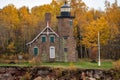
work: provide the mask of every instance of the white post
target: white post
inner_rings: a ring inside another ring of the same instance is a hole
[[[101,66],[100,55],[100,33],[98,31],[98,66]]]

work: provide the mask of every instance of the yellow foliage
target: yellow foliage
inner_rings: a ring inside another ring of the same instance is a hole
[[[105,19],[104,17],[100,17],[102,18],[93,21],[87,26],[86,27],[85,31],[83,35],[84,37],[82,43],[86,45],[88,47],[93,46],[97,46],[98,36],[98,32],[100,32],[100,43],[104,45],[107,44],[108,40],[110,36],[110,28],[108,23]]]
[[[73,63],[71,61],[70,64],[69,69],[72,70],[76,70],[77,69]]]
[[[17,26],[19,22],[19,19],[18,12],[14,5],[11,4],[3,8],[2,13],[4,14],[2,14],[4,22],[8,24],[9,24],[10,28],[12,25]]]
[[[17,49],[20,53],[21,52],[25,50],[25,44],[33,39],[33,37],[41,31],[45,26],[44,22],[45,14],[46,13],[50,12],[52,16],[51,25],[53,27],[56,29],[57,25],[57,20],[56,16],[60,15],[60,8],[63,4],[65,0],[51,0],[53,1],[49,4],[33,7],[30,12],[28,8],[26,7],[22,7],[19,9],[18,9],[13,5],[8,5],[2,9],[0,11],[0,44],[2,48],[3,46],[3,50],[4,52],[6,48],[12,52],[13,54],[15,51],[15,47],[16,45],[16,51]],[[81,43],[87,47],[96,46],[97,46],[97,42],[98,34],[97,36],[98,30],[100,33],[100,44],[105,45],[107,44],[108,40],[111,40],[112,42],[112,38],[113,38],[120,33],[120,27],[119,29],[120,23],[120,8],[115,3],[114,5],[110,7],[105,11],[104,12],[92,9],[93,10],[88,10],[87,6],[84,4],[82,0],[71,0],[71,15],[75,17],[73,25],[75,26],[78,25],[80,34],[79,36],[76,27],[74,27],[74,36],[76,37],[76,41],[78,46],[82,44]],[[9,40],[13,39],[14,43],[10,43],[9,45]],[[77,37],[82,36],[82,38],[81,40]],[[17,44],[15,45],[13,44]]]
[[[113,68],[117,70],[120,70],[120,60],[117,60],[117,61],[113,63]]]
[[[16,52],[15,51],[15,47],[14,42],[11,42],[7,47],[8,50],[12,53]]]
[[[41,63],[41,61],[39,57],[35,57],[33,58],[28,62],[36,65],[42,64]]]

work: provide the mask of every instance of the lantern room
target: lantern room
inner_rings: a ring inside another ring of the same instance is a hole
[[[66,1],[65,3],[61,8],[61,16],[64,17],[69,17],[70,15],[71,8],[67,3]]]

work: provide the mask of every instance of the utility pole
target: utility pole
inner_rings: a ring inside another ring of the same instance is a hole
[[[98,66],[101,66],[100,55],[100,34],[98,30]]]

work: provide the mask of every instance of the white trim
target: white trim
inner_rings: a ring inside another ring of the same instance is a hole
[[[50,37],[54,37],[55,39],[55,36],[54,35],[50,35]]]
[[[55,33],[51,27],[47,27],[58,37],[60,36],[56,33]]]
[[[47,34],[45,35],[54,34],[58,37],[60,36],[56,33],[55,33],[53,29],[47,25],[48,26],[44,28],[34,39],[26,44],[27,45],[32,44],[37,38],[38,40],[38,37],[42,34]],[[48,30],[50,29],[52,32],[49,32]],[[43,32],[46,30],[47,29],[47,32]]]
[[[50,58],[55,58],[55,47],[54,46],[50,46],[50,50],[49,55]],[[53,51],[52,52],[52,50],[53,50]]]

